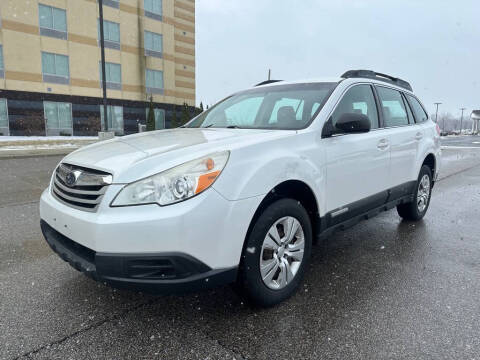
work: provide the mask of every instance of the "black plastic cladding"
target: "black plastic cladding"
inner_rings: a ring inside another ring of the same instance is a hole
[[[369,70],[350,70],[346,72],[340,77],[347,79],[348,78],[366,78],[373,79],[396,85],[397,86],[401,87],[410,91],[413,91],[412,87],[407,81],[388,75],[376,72]]]

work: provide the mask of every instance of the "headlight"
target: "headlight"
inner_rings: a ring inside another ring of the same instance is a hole
[[[160,205],[169,205],[192,197],[202,192],[211,186],[222,171],[226,164],[229,156],[229,152],[225,151],[212,154],[183,164],[149,177],[127,185],[122,189],[112,202],[111,206],[122,206],[148,204],[156,203]]]

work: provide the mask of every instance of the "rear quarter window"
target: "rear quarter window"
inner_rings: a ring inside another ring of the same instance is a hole
[[[415,119],[416,122],[419,123],[424,122],[428,119],[428,115],[427,114],[419,102],[416,98],[412,96],[407,94],[407,98],[411,106],[414,113]]]

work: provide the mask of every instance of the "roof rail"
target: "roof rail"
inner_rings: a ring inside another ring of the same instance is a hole
[[[267,80],[262,82],[261,82],[253,86],[255,87],[268,84],[279,82],[284,80]]]
[[[388,75],[376,72],[369,70],[350,70],[346,72],[340,77],[345,78],[366,78],[373,79],[393,84],[400,87],[404,88],[410,91],[413,91],[411,85],[407,81]]]

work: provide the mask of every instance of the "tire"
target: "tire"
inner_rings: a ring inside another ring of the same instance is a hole
[[[404,220],[418,221],[422,219],[425,215],[428,209],[430,203],[432,187],[432,175],[431,168],[424,164],[421,168],[416,184],[415,191],[413,195],[414,199],[412,202],[401,204],[397,206],[397,212]],[[428,192],[425,188],[426,180],[428,177]],[[420,196],[423,191],[423,203],[420,202]],[[425,197],[428,194],[426,201],[425,202]]]
[[[244,246],[239,276],[238,287],[243,295],[255,306],[267,307],[275,305],[290,297],[297,289],[302,281],[310,257],[312,244],[312,228],[309,216],[304,207],[296,200],[285,198],[276,201],[268,206],[256,220]],[[289,228],[296,232],[289,236]],[[301,252],[303,242],[303,257]]]

